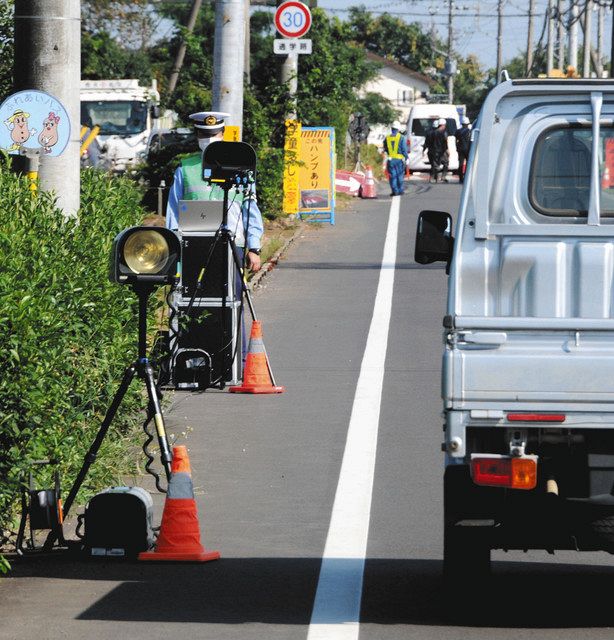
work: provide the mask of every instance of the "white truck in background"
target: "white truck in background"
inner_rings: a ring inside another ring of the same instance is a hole
[[[173,127],[175,113],[167,109],[163,117],[160,116],[160,97],[155,79],[149,87],[140,86],[137,79],[111,79],[109,80],[82,80],[80,85],[81,125],[90,129],[98,125],[100,130],[95,140],[86,151],[82,162],[87,166],[93,166],[116,172],[124,172],[144,159],[149,138],[154,130]]]

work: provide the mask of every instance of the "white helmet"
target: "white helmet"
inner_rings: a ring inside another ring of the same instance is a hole
[[[391,127],[392,129],[401,130],[402,126],[400,122],[397,120],[396,120],[392,123]]]
[[[468,117],[466,116],[462,116],[461,119],[461,124],[466,125],[470,124],[470,121]]]
[[[440,118],[438,121],[438,126],[447,125],[446,119],[444,118]]]

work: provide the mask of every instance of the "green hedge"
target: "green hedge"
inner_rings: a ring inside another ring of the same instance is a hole
[[[80,222],[66,222],[47,193],[32,197],[25,179],[17,179],[4,164],[0,169],[0,253],[2,257],[0,279],[0,534],[14,524],[15,508],[21,478],[33,459],[59,458],[65,491],[73,480],[122,376],[123,369],[136,355],[137,325],[137,301],[129,288],[110,283],[107,278],[110,248],[113,238],[121,229],[140,223],[143,213],[139,205],[141,194],[132,181],[92,171],[83,172]],[[141,385],[134,383],[84,485],[86,492],[116,482],[119,474],[130,470],[135,447],[126,446],[143,398]],[[50,486],[50,470],[47,466],[39,477],[41,485]]]

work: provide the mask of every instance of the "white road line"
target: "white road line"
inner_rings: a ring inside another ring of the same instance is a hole
[[[370,328],[357,385],[342,464],[328,533],[307,640],[354,640],[358,638],[363,577],[368,535],[382,391],[393,293],[400,203],[400,197],[393,197],[391,205],[379,281]]]

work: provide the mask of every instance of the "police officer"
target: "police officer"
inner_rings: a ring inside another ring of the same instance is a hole
[[[468,157],[471,144],[471,131],[469,118],[464,115],[461,119],[461,126],[455,133],[456,145],[459,161],[459,182],[463,184],[466,170],[466,164]]]
[[[405,168],[408,155],[406,141],[400,132],[401,124],[396,120],[391,127],[391,134],[385,138],[384,149],[387,156],[387,170],[389,174],[389,181],[391,189],[391,196],[400,195],[404,194],[404,182]]]
[[[449,159],[447,147],[447,124],[445,119],[441,118],[433,121],[433,128],[427,132],[423,148],[427,153],[430,166],[430,181],[437,182],[439,173],[441,173],[441,180],[444,181],[448,167]]]
[[[178,229],[179,207],[179,200],[196,200],[223,201],[223,191],[220,186],[207,184],[202,178],[202,154],[210,143],[223,140],[225,120],[230,114],[218,112],[200,112],[189,115],[189,118],[195,128],[199,147],[201,151],[184,158],[175,173],[169,196],[166,215],[166,226],[174,230]],[[246,248],[247,267],[252,271],[258,271],[261,265],[260,254],[263,229],[263,220],[254,193],[250,196],[246,196],[241,192],[230,192],[227,229],[235,236],[235,242],[240,251]],[[244,237],[247,228],[247,238]]]

